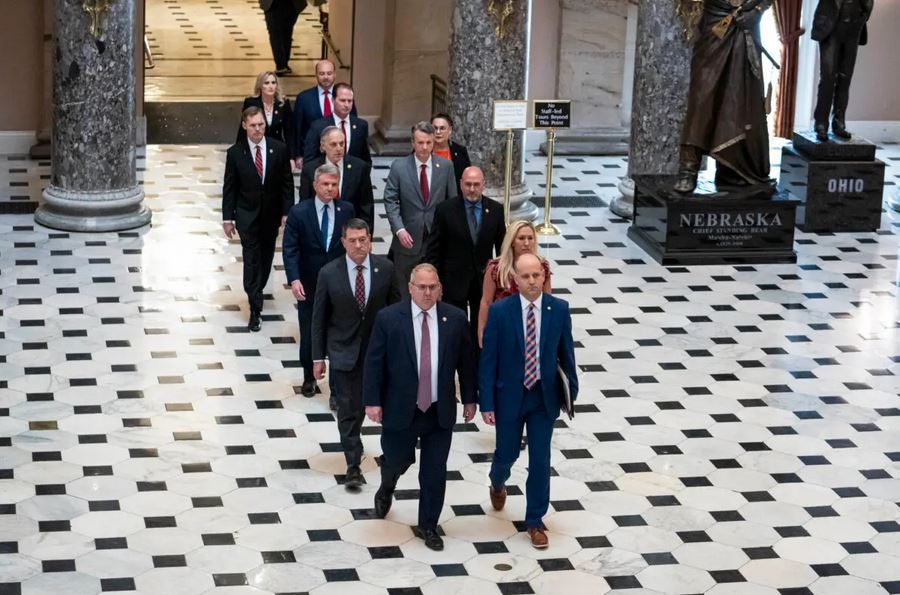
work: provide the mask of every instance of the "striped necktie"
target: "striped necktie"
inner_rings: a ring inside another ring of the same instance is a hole
[[[527,390],[533,388],[537,381],[537,352],[536,329],[536,320],[534,312],[535,305],[529,303],[526,319],[525,354],[525,364],[524,385]]]

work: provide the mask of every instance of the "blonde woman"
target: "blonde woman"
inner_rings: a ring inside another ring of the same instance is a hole
[[[543,291],[549,294],[551,290],[550,270],[548,261],[537,254],[537,241],[536,230],[531,222],[521,220],[511,223],[507,230],[503,241],[499,258],[491,260],[487,263],[484,276],[481,301],[478,322],[478,335],[479,347],[482,343],[483,331],[487,320],[488,308],[494,302],[519,292],[513,276],[513,269],[516,259],[521,255],[527,253],[535,254],[540,258],[545,274],[545,279]]]
[[[252,106],[258,107],[263,110],[266,123],[265,136],[285,143],[288,147],[292,147],[294,130],[293,115],[289,100],[283,94],[277,75],[271,71],[264,71],[256,77],[253,96],[245,98],[241,111]],[[238,128],[237,143],[246,139],[246,135],[242,127]],[[292,169],[296,169],[293,158],[291,164]]]

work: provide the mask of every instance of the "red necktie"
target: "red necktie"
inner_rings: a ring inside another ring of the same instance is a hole
[[[418,408],[423,412],[427,411],[432,403],[431,362],[431,343],[427,312],[422,311],[421,341],[420,350],[419,380],[418,384],[417,403]]]
[[[526,389],[530,389],[537,383],[537,370],[536,327],[536,323],[534,311],[534,304],[529,304],[526,319],[525,356],[525,364],[524,385]]]
[[[340,124],[341,126],[341,131],[343,135],[345,143],[345,151],[348,147],[347,140],[347,136],[345,126],[345,120],[341,120]]]
[[[259,145],[256,145],[255,160],[255,166],[258,174],[261,180],[263,179],[263,166],[261,150]]]
[[[361,312],[365,310],[366,303],[365,294],[365,287],[363,273],[364,265],[357,265],[356,268],[357,272],[355,284],[355,296],[359,309]]]
[[[332,115],[332,108],[330,98],[330,91],[323,91],[324,96],[324,100],[323,117],[328,117]]]
[[[429,198],[429,187],[426,170],[426,165],[422,163],[419,184],[420,182],[420,188],[423,198],[423,202],[427,205]]]

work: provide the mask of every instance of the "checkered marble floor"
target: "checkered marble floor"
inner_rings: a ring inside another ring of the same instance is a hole
[[[364,425],[366,488],[355,496],[342,489],[343,460],[326,394],[307,400],[299,392],[296,313],[279,266],[269,287],[262,333],[247,334],[238,244],[222,237],[219,220],[222,147],[149,147],[140,161],[154,226],[135,232],[83,235],[45,230],[24,214],[0,218],[0,595],[194,594],[350,593],[595,594],[832,595],[900,593],[900,338],[898,287],[899,213],[885,211],[878,234],[797,234],[797,265],[660,267],[626,238],[627,223],[603,208],[560,208],[553,217],[565,235],[541,242],[552,263],[554,292],[571,302],[582,390],[575,422],[559,421],[553,443],[549,550],[534,551],[523,532],[525,452],[514,470],[507,510],[497,513],[489,505],[486,475],[495,434],[479,422],[458,426],[450,455],[447,500],[440,522],[447,549],[435,554],[412,535],[417,495],[414,468],[403,479],[387,520],[373,518],[379,427]],[[622,158],[558,158],[560,194],[606,193],[625,170]],[[900,148],[882,150],[892,185],[900,175]],[[538,195],[542,160],[530,155],[526,169]],[[377,160],[376,181],[380,196],[388,161]],[[37,179],[41,166],[16,161]]]

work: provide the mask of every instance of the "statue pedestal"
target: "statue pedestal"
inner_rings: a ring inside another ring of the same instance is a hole
[[[884,182],[885,163],[875,158],[875,145],[859,138],[848,141],[819,142],[812,131],[794,134],[794,142],[783,147],[779,185],[780,190],[801,203],[797,210],[797,225],[801,230],[811,232],[872,232],[880,228]]]
[[[773,194],[768,186],[751,187],[717,193],[714,188],[700,187],[693,195],[679,195],[672,190],[675,176],[641,175],[635,177],[634,219],[627,235],[661,265],[796,263],[796,255],[793,249],[795,210],[800,201],[788,199],[784,193]]]

